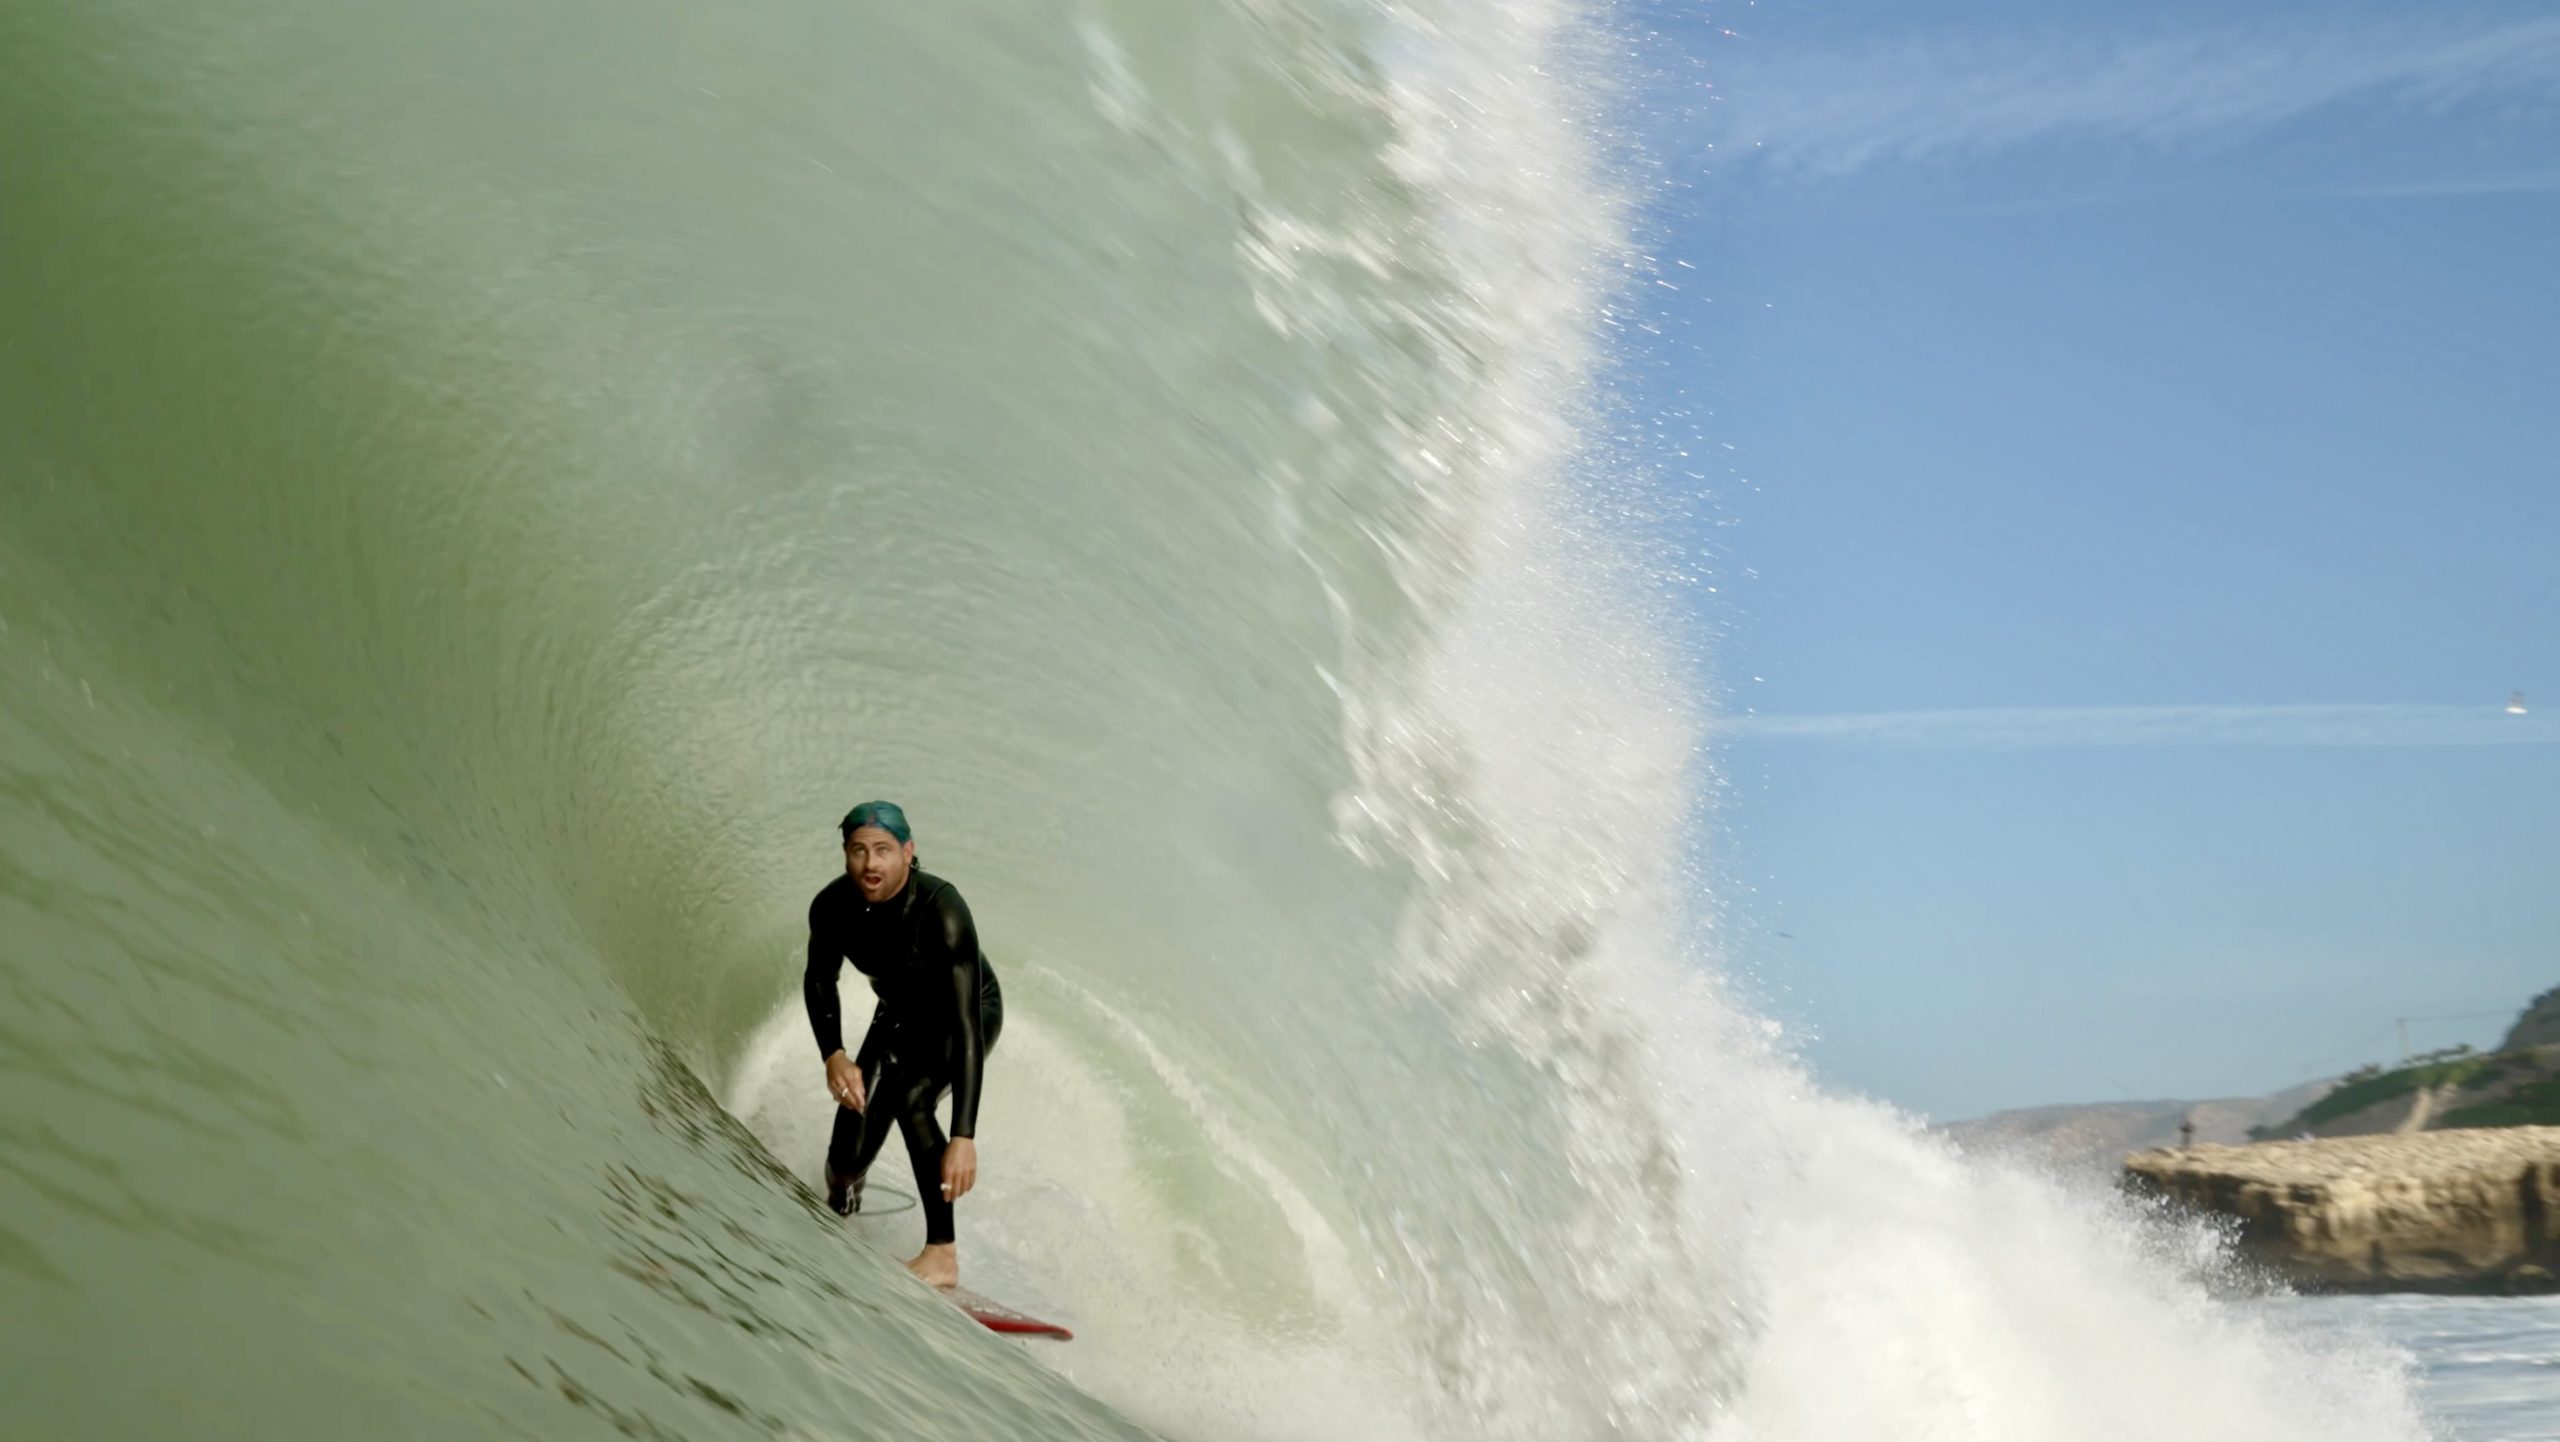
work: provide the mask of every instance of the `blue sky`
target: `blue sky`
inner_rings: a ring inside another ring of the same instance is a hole
[[[1673,483],[1713,493],[1712,581],[1693,609],[1729,720],[1713,876],[1735,911],[1734,962],[1833,1080],[1945,1118],[2035,1102],[2259,1093],[2390,1053],[2393,1018],[2491,1015],[2413,1025],[2417,1045],[2489,1041],[2529,995],[2560,982],[2560,12],[2523,6],[1803,4],[1639,5],[1635,111],[1667,173],[1643,220],[1662,274],[1627,359]],[[2548,706],[2520,719],[2501,709],[2516,688]]]

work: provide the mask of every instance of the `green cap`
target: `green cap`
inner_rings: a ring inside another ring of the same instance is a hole
[[[847,841],[856,830],[866,826],[877,827],[886,831],[902,843],[912,843],[910,826],[901,807],[891,801],[875,800],[859,804],[846,814],[841,824],[842,835]]]

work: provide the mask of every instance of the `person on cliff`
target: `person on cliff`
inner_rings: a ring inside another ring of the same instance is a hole
[[[911,828],[899,805],[873,800],[857,806],[841,820],[845,872],[819,891],[811,904],[803,999],[837,1108],[826,1163],[827,1201],[840,1216],[858,1210],[864,1176],[894,1122],[905,1144],[927,1224],[924,1249],[906,1265],[921,1280],[944,1289],[958,1284],[958,1265],[953,1206],[973,1188],[977,1174],[975,1133],[986,1059],[1002,1027],[1002,999],[995,973],[982,955],[970,913],[955,886],[916,867]],[[868,1030],[851,1057],[844,1048],[836,981],[847,959],[870,981],[877,1002]],[[946,1140],[934,1111],[946,1091],[951,1097],[951,1136]]]

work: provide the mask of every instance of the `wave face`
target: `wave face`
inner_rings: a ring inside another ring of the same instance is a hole
[[[1884,1111],[1822,1096],[1714,979],[1682,861],[1699,768],[1685,661],[1594,514],[1589,347],[1622,257],[1616,204],[1594,169],[1591,30],[1537,6],[828,4],[33,2],[0,20],[0,826],[0,1431],[26,1435],[527,1436],[1239,1437],[2404,1438],[2421,1435],[2391,1358],[2312,1351],[2159,1261],[2210,1246],[1927,1143]],[[1031,1354],[962,1323],[846,1230],[810,1194],[827,1113],[794,990],[806,899],[835,869],[833,818],[875,793],[907,804],[927,864],[963,885],[1006,981],[1011,1012],[983,1114],[984,1187],[962,1211],[972,1281],[1077,1324],[1077,1344]]]

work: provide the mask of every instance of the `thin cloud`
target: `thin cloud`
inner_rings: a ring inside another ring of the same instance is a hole
[[[2560,744],[2560,722],[2540,716],[2507,714],[2500,706],[2369,705],[1998,708],[1821,715],[1728,716],[1711,723],[1715,735],[1740,740],[1857,744],[1926,749],[2005,749],[2149,746],[2422,747]]]
[[[2168,146],[2263,129],[2342,101],[2374,102],[2439,115],[2484,101],[2560,102],[2560,17],[2483,24],[2342,23],[2331,33],[2311,35],[2226,27],[2125,42],[2049,35],[1963,40],[1921,37],[1879,43],[1853,54],[1790,56],[1727,52],[1721,155],[1811,175],[1840,176],[1880,163],[1936,160],[2057,139],[2110,139]]]
[[[2560,170],[2519,174],[2458,177],[2433,180],[2340,187],[2316,193],[2329,198],[2349,200],[2393,200],[2415,198],[2443,198],[2560,193]]]

